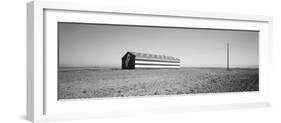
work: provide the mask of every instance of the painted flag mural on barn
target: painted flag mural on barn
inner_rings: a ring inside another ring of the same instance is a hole
[[[180,68],[180,59],[177,58],[172,56],[162,55],[152,54],[136,52],[127,52],[122,58],[122,69],[130,69],[147,68]]]

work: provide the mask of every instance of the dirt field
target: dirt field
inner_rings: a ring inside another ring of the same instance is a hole
[[[225,69],[215,68],[193,68],[171,69],[155,69],[127,70],[109,69],[105,69],[61,68],[60,67],[58,87],[59,86],[58,94],[59,92],[59,99],[87,98],[104,97],[140,96],[155,95],[187,94],[194,93],[205,93],[228,92],[257,91],[258,91],[258,69],[233,69],[227,72]]]

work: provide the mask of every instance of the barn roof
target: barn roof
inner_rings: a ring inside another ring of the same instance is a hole
[[[177,58],[172,56],[163,55],[151,54],[147,53],[135,52],[128,52],[136,56],[137,59],[149,59],[158,60],[173,61],[178,61],[179,63],[180,59]]]

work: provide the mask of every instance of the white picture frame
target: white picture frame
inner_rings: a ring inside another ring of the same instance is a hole
[[[76,119],[92,117],[108,117],[132,114],[153,113],[158,113],[178,111],[185,111],[238,108],[261,107],[265,107],[271,105],[268,101],[268,84],[271,83],[270,72],[272,68],[271,64],[272,44],[272,22],[273,18],[271,16],[251,15],[222,13],[200,12],[172,10],[157,10],[139,8],[113,7],[100,6],[83,3],[49,2],[38,1],[27,3],[27,119],[34,122],[49,120],[72,119]],[[57,36],[55,24],[60,21],[67,22],[104,23],[142,25],[167,26],[180,26],[196,28],[236,29],[247,30],[259,30],[260,66],[260,88],[259,92],[247,92],[215,94],[196,94],[192,95],[149,97],[117,99],[97,99],[61,101],[57,101],[56,74],[48,74],[57,70],[57,59],[52,55],[57,53],[57,49],[56,40]],[[144,21],[138,21],[141,17]]]

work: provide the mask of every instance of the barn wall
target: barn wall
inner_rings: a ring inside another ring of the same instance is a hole
[[[165,61],[166,62],[154,61],[149,61],[139,60],[135,60],[135,69],[140,68],[180,68],[180,64],[179,62],[177,63],[173,62],[169,62]]]
[[[122,59],[122,69],[134,69],[135,67],[135,56],[131,54],[127,53]],[[126,65],[127,59],[128,57],[126,56],[130,55],[130,59],[128,61],[128,65]]]

